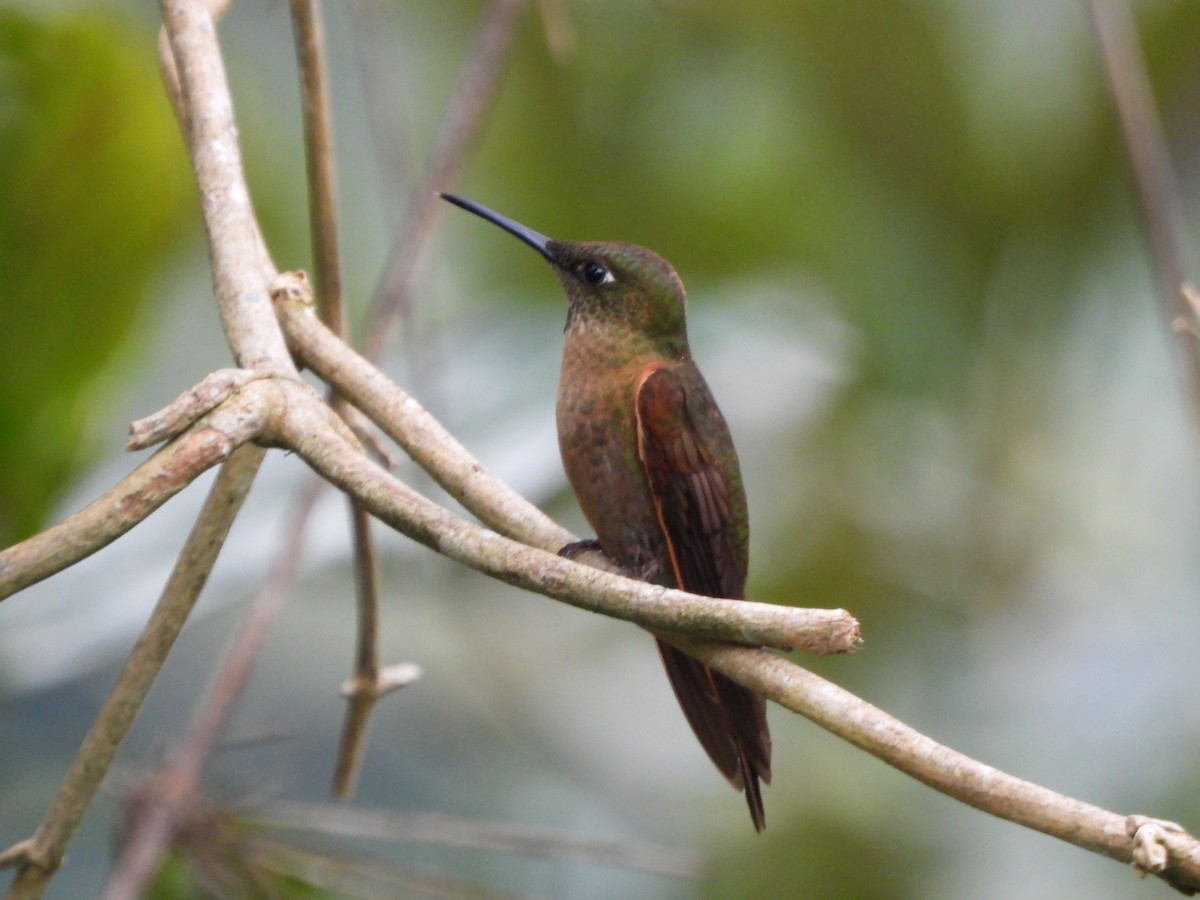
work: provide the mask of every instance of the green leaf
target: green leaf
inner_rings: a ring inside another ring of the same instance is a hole
[[[97,400],[105,381],[137,350],[129,341],[144,310],[146,283],[178,232],[188,202],[187,168],[177,130],[155,68],[153,32],[136,32],[113,15],[85,11],[64,15],[42,15],[0,10],[0,160],[0,336],[0,545],[37,530],[52,503],[89,456],[88,434],[102,410]]]

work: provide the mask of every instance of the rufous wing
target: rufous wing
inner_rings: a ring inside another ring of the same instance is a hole
[[[637,385],[636,408],[639,452],[678,586],[689,592],[732,599],[743,599],[744,576],[729,525],[730,509],[727,481],[689,415],[687,390],[683,380],[668,366],[648,367]],[[658,644],[670,682],[693,731],[714,763],[734,786],[745,791],[755,829],[762,831],[765,821],[759,781],[770,783],[770,741],[764,699],[660,640]]]

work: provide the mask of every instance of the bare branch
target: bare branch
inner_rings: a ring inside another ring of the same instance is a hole
[[[324,42],[317,0],[292,0],[291,6],[297,55],[301,76],[310,219],[318,309],[323,320],[335,334],[346,337],[338,248],[333,143]],[[349,702],[333,780],[334,794],[343,798],[351,795],[365,746],[370,714],[376,700],[388,692],[380,687],[378,652],[380,608],[378,571],[370,517],[351,497],[349,501],[354,552],[358,629],[355,676],[350,679]],[[335,398],[332,405],[340,412],[353,408]]]
[[[185,0],[162,0],[161,5],[170,52],[160,40],[162,70],[178,120],[184,127],[201,197],[218,306],[225,332],[238,363],[259,373],[298,377],[279,330],[266,289],[274,273],[254,217],[243,174],[231,102],[210,13],[203,5]],[[263,454],[257,449],[240,454],[213,492],[152,618],[37,835],[5,854],[4,861],[23,863],[11,892],[18,896],[37,896],[60,861],[65,847],[200,590]],[[215,407],[207,422],[194,427],[83,512],[6,553],[0,566],[9,593],[89,554],[129,529],[211,464],[230,456],[234,449],[255,434],[271,408],[270,385],[260,380],[255,389]],[[147,442],[182,431],[192,419],[239,385],[218,379],[195,391],[171,413],[134,432],[133,442]]]
[[[576,538],[490,473],[420,404],[320,323],[312,313],[311,294],[305,281],[294,273],[282,273],[272,291],[282,324],[291,348],[307,366],[356,407],[363,411],[445,490],[490,527],[517,540],[549,550],[558,550]]]
[[[159,33],[158,46],[158,59],[161,76],[182,134],[186,137],[187,131],[187,111],[185,106],[177,68],[166,29],[162,28]],[[234,0],[206,0],[209,14],[214,22],[219,22]]]
[[[158,866],[175,833],[180,817],[194,801],[207,760],[215,747],[249,675],[253,664],[283,603],[291,577],[303,546],[304,530],[296,529],[288,536],[287,543],[267,580],[251,604],[245,621],[239,629],[216,671],[215,679],[193,718],[186,737],[156,776],[157,790],[146,792],[146,805],[125,839],[121,853],[104,894],[105,900],[137,900]],[[315,500],[316,492],[312,491],[302,498],[301,505],[309,505]]]
[[[275,272],[261,239],[244,176],[234,121],[233,108],[212,19],[203,5],[187,0],[159,0],[178,75],[182,107],[186,109],[187,145],[193,163],[208,237],[215,292],[224,331],[239,366],[267,372],[296,374],[278,328],[266,288]]]
[[[1009,776],[936,743],[876,708],[766,650],[713,643],[717,640],[830,653],[854,648],[858,623],[841,611],[810,610],[701,597],[636,582],[562,558],[554,552],[574,538],[492,476],[422,408],[316,320],[305,302],[305,285],[293,275],[285,278],[272,311],[267,288],[275,274],[255,219],[242,173],[230,99],[211,20],[200,4],[186,0],[160,0],[171,47],[163,68],[188,139],[201,196],[222,323],[238,363],[255,374],[220,372],[135,433],[138,446],[176,434],[180,436],[87,510],[0,555],[0,598],[57,571],[116,538],[216,461],[256,467],[261,449],[233,450],[253,440],[295,449],[322,478],[342,489],[365,511],[436,551],[494,577],[592,611],[633,621],[664,636],[690,654],[934,788],[982,810],[1154,873],[1186,892],[1200,887],[1200,845],[1178,825],[1145,817],[1118,815]],[[50,876],[113,751],[196,595],[229,525],[224,517],[202,517],[114,694],[97,722],[46,821],[35,836],[1,855],[3,863],[23,865],[17,882]],[[279,604],[303,533],[297,528],[183,744],[161,776],[160,799],[128,842],[109,896],[136,897],[174,831],[178,811],[191,797]],[[493,0],[413,206],[406,235],[386,277],[390,302],[377,310],[369,333],[374,353],[403,301],[432,222],[433,190],[451,179],[494,94],[522,0]],[[1158,127],[1128,20],[1113,19],[1108,0],[1092,1],[1134,162],[1162,279],[1176,302],[1180,300],[1182,226]],[[460,518],[423,497],[369,461],[347,426],[297,377],[282,332],[307,365],[387,432],[468,509],[509,538]],[[315,135],[313,180],[323,221],[332,229],[332,166],[317,32],[312,0],[295,0],[302,58],[319,57],[301,67],[317,81],[305,91]],[[380,669],[368,623],[360,636],[358,685],[364,696],[412,676],[412,670]],[[319,250],[322,283],[338,281],[335,237]],[[232,488],[219,478],[227,499],[244,495],[246,472]],[[1192,378],[1200,385],[1200,350],[1190,341]],[[360,569],[367,597],[374,568],[367,558]]]
[[[131,425],[131,442],[140,447],[149,437],[178,433],[192,416],[202,416],[182,435],[137,467],[130,475],[85,508],[35,536],[0,552],[0,600],[57,572],[94,553],[134,527],[208,468],[228,458],[236,448],[257,438],[266,418],[282,409],[276,387],[283,379],[267,375],[248,377],[240,370],[221,370],[177,398],[163,410]],[[341,419],[329,413],[328,422],[346,439],[357,446],[357,440]],[[297,379],[285,379],[312,396],[312,389]]]
[[[199,427],[155,454],[86,508],[38,534],[0,552],[0,600],[7,597],[72,565],[107,545],[138,524],[207,469],[224,460],[256,431],[259,422],[252,416],[235,414],[251,412],[244,407],[238,410],[217,411],[207,427]]]
[[[143,450],[175,437],[194,425],[196,421],[227,400],[238,390],[261,376],[250,370],[229,368],[210,373],[199,383],[186,391],[162,409],[130,424],[126,450]]]
[[[346,798],[353,794],[359,769],[365,750],[370,715],[376,700],[391,690],[380,689],[379,634],[380,604],[377,562],[370,530],[371,516],[358,502],[351,499],[350,508],[356,578],[356,594],[358,614],[355,671],[342,690],[348,702],[333,778],[333,790],[335,797]]]
[[[825,729],[940,792],[980,810],[1156,874],[1188,893],[1200,887],[1200,843],[1189,835],[1175,833],[1175,849],[1159,871],[1143,865],[1134,855],[1139,846],[1128,826],[1129,817],[1093,806],[999,771],[936,742],[852,694],[789,661],[763,650],[668,636],[669,642],[747,687],[818,724]],[[1157,831],[1142,838],[1168,852]]]
[[[291,0],[292,19],[301,85],[314,280],[321,318],[334,332],[344,336],[346,332],[342,293],[342,282],[338,239],[332,125],[323,32],[317,0]]]
[[[287,378],[265,378],[250,382],[207,417],[209,422],[245,403],[270,412],[267,416],[252,417],[231,413],[235,421],[260,424],[259,440],[295,449],[326,479],[350,493],[362,506],[411,537],[495,577],[611,615],[615,613],[654,629],[684,628],[705,635],[787,647],[810,643],[825,647],[830,629],[846,623],[844,615],[692,596],[617,577],[514,542],[455,517],[408,488],[368,460],[348,430],[307,384]],[[219,670],[218,681],[180,751],[160,777],[156,803],[139,818],[139,830],[131,834],[109,892],[112,898],[134,897],[156,865],[174,830],[176,818],[194,795],[204,763],[226,719],[281,600],[284,578],[277,574],[265,590],[229,659]],[[600,588],[599,604],[585,597]],[[294,546],[285,561],[296,554]]]
[[[1200,870],[1200,842],[1175,823],[1139,815],[1131,815],[1126,818],[1126,832],[1133,842],[1133,858],[1131,864],[1140,874],[1152,874],[1161,877],[1178,890],[1187,895],[1194,895],[1200,887],[1195,874]]]
[[[21,865],[9,897],[38,897],[63,858],[66,847],[88,807],[195,603],[246,496],[265,453],[260,447],[242,446],[225,462],[157,603],[102,709],[98,714],[56,796],[34,836],[19,846],[19,853],[6,854],[6,863]]]
[[[271,386],[289,396],[285,414],[275,415],[265,425],[264,440],[294,450],[322,477],[355,498],[376,517],[412,539],[485,574],[590,611],[634,622],[653,631],[682,631],[693,635],[747,644],[824,653],[851,652],[858,644],[857,622],[842,610],[801,609],[753,602],[705,597],[621,577],[507,538],[459,518],[398,481],[328,427],[329,409],[316,401],[306,385],[278,379]],[[282,399],[275,408],[285,409]]]

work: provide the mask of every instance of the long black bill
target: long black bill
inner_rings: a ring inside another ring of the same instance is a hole
[[[547,247],[551,242],[550,238],[535,231],[481,205],[453,194],[439,192],[439,196],[451,203],[474,214],[512,234],[535,249],[552,264],[557,261]]]

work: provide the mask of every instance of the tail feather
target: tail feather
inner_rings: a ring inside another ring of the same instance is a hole
[[[715,765],[734,787],[744,791],[754,826],[760,833],[765,827],[765,815],[759,782],[771,783],[771,743],[767,725],[764,699],[658,639],[658,645],[670,682],[683,711],[697,738]]]

